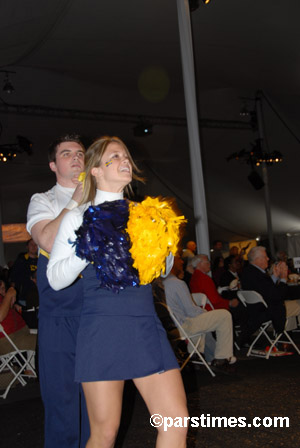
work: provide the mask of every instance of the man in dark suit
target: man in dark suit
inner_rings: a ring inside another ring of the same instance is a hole
[[[288,272],[286,263],[280,262],[274,265],[272,277],[266,273],[269,259],[265,247],[258,246],[251,249],[248,254],[249,265],[243,271],[241,281],[243,290],[254,290],[261,294],[268,306],[267,310],[262,303],[249,306],[249,312],[253,327],[267,320],[271,319],[276,332],[282,332],[285,326],[286,317],[300,316],[300,300],[289,300],[291,293],[295,294],[296,290],[291,291],[287,284],[287,276]]]

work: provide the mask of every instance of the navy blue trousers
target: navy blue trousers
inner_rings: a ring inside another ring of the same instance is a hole
[[[45,411],[45,432],[44,436],[45,440],[44,448],[84,448],[89,437],[89,425],[85,402],[81,385],[74,382],[75,364],[75,351],[77,334],[79,321],[79,317],[48,317],[40,316],[38,337],[39,341],[39,374],[41,393]]]

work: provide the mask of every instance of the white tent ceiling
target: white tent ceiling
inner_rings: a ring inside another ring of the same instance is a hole
[[[30,196],[51,186],[54,180],[47,166],[46,147],[56,136],[68,131],[75,131],[91,139],[104,133],[120,135],[129,144],[149,180],[146,188],[139,193],[172,195],[177,197],[179,206],[190,220],[188,235],[193,236],[193,219],[187,130],[183,124],[185,111],[176,4],[175,0],[132,0],[128,1],[62,0],[1,0],[0,7],[0,70],[16,71],[9,77],[16,89],[12,96],[1,92],[0,119],[3,128],[0,144],[14,143],[17,135],[24,135],[33,142],[33,155],[20,154],[13,162],[0,165],[1,185],[2,219],[4,223],[24,222]],[[292,0],[225,0],[212,0],[206,7],[200,0],[198,9],[192,13],[192,21],[200,118],[213,120],[213,127],[201,126],[201,146],[211,239],[235,240],[266,234],[266,225],[263,190],[255,191],[246,178],[251,171],[248,165],[225,161],[226,157],[233,152],[251,148],[251,144],[258,136],[249,129],[234,129],[227,121],[250,121],[240,117],[241,97],[254,98],[258,88],[265,92],[279,116],[264,102],[265,131],[270,150],[280,150],[284,156],[284,162],[269,169],[273,225],[275,234],[300,232],[300,212],[297,199],[300,143],[285,126],[283,120],[297,136],[300,106],[299,2]],[[133,117],[151,116],[154,124],[153,134],[146,138],[133,137]],[[67,113],[50,113],[36,106],[102,112],[102,118],[72,117]],[[22,110],[15,105],[32,106]],[[248,105],[251,109],[255,104],[248,100]],[[0,73],[0,84],[4,78],[4,73]]]

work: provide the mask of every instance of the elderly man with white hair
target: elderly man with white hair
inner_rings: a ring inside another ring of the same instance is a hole
[[[261,294],[268,306],[267,310],[263,304],[256,304],[249,307],[250,316],[254,319],[258,319],[262,322],[270,318],[277,333],[283,331],[285,324],[287,318],[298,316],[300,319],[300,300],[288,300],[292,295],[300,297],[300,288],[296,286],[291,289],[287,284],[288,267],[284,261],[276,263],[273,268],[273,272],[272,276],[268,275],[267,271],[269,259],[265,248],[261,246],[256,246],[249,251],[248,255],[249,265],[245,267],[241,279],[242,289],[247,290],[254,290]],[[286,329],[292,329],[291,327]]]

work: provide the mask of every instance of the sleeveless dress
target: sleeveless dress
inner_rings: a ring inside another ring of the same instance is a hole
[[[116,294],[100,287],[93,265],[89,264],[83,272],[84,298],[78,333],[77,343],[75,377],[75,382],[84,382],[110,380],[121,380],[132,379],[179,368],[176,358],[168,340],[166,333],[155,311],[151,285],[128,287]]]

